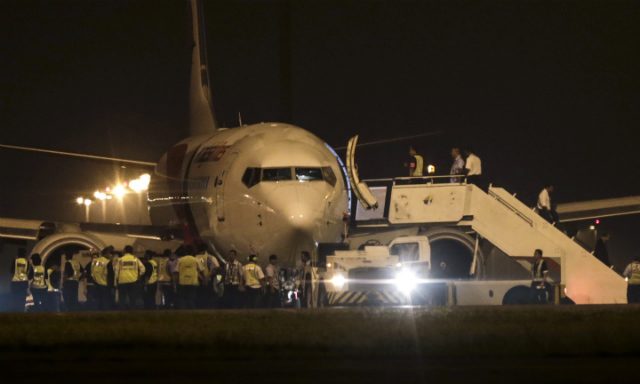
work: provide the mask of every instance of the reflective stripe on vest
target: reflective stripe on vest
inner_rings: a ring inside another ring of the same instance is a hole
[[[640,284],[640,263],[638,262],[635,262],[631,263],[631,269],[630,276],[628,282],[628,283],[633,285]]]
[[[541,281],[543,280],[542,271],[543,259],[540,259],[540,260],[537,265],[537,270],[534,270],[535,263],[533,266],[532,264],[532,280],[535,281]]]
[[[14,264],[15,268],[14,275],[12,279],[12,281],[27,281],[28,279],[28,263],[26,259],[24,258],[19,258],[15,260]]]
[[[184,256],[179,260],[177,268],[178,268],[179,279],[178,283],[181,285],[198,285],[198,263],[197,259],[193,256],[187,255],[189,256]]]
[[[92,261],[91,268],[91,275],[96,283],[102,286],[107,286],[107,265],[109,261],[105,256],[101,256],[96,259]]]
[[[42,289],[47,288],[47,283],[45,280],[45,270],[43,266],[39,265],[34,267],[34,277],[30,287],[35,288]]]
[[[424,164],[422,156],[418,155],[415,155],[416,162],[416,166],[415,168],[412,176],[422,176],[423,174],[423,170]]]
[[[244,267],[245,273],[245,285],[251,287],[259,286],[260,282],[256,275],[256,264],[254,263],[249,263]]]
[[[126,254],[118,260],[119,269],[118,284],[124,284],[136,282],[138,280],[139,272],[138,261],[136,257],[130,254]]]
[[[161,258],[158,264],[158,281],[161,282],[169,282],[172,280],[167,272],[167,267],[166,269],[167,263],[167,259],[165,258]]]
[[[157,282],[158,280],[158,265],[156,261],[154,260],[150,260],[149,262],[152,266],[152,272],[147,284],[152,284]]]
[[[72,267],[73,271],[73,275],[72,276],[67,279],[69,280],[78,280],[80,276],[81,266],[79,262],[75,260],[68,260],[67,263],[70,263]]]

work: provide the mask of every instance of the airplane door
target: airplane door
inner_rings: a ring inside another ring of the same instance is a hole
[[[225,217],[224,204],[224,194],[226,187],[226,183],[227,175],[232,165],[238,154],[237,152],[230,153],[222,159],[223,164],[222,171],[216,178],[216,202],[218,221],[224,221]]]
[[[365,182],[360,182],[357,169],[354,158],[358,135],[355,135],[349,142],[347,149],[347,154],[346,159],[348,176],[354,193],[357,198],[365,209],[369,210],[378,208],[378,204],[377,200],[373,195]]]

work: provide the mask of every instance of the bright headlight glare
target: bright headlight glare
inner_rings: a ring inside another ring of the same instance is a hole
[[[418,280],[413,272],[405,270],[399,273],[396,277],[396,284],[399,290],[404,293],[408,294],[414,289],[416,288]]]
[[[344,276],[340,275],[336,275],[338,276],[333,277],[332,282],[337,288],[339,288],[343,287],[345,283],[345,279]]]

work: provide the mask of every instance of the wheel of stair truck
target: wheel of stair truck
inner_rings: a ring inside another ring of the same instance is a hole
[[[507,291],[503,298],[502,305],[526,305],[530,303],[530,287],[519,285],[521,286],[516,286],[512,288]]]
[[[428,279],[439,280],[482,280],[484,276],[484,255],[480,247],[477,252],[477,256],[474,264],[475,238],[455,227],[438,227],[424,230],[419,234],[428,237],[431,250],[431,266]],[[412,294],[411,298],[414,305],[431,305],[442,306],[446,305],[448,291],[445,282],[435,282],[420,285]],[[475,270],[471,271],[474,265]]]

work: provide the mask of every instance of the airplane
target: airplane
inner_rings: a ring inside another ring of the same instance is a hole
[[[342,241],[345,215],[353,208],[351,200],[352,189],[356,196],[370,195],[365,185],[358,182],[351,153],[347,158],[349,164],[345,166],[333,148],[308,130],[285,123],[263,123],[228,129],[216,126],[209,81],[202,3],[197,0],[190,0],[192,51],[192,60],[190,84],[189,137],[169,148],[157,163],[107,158],[101,159],[153,167],[148,194],[149,213],[153,227],[180,228],[186,243],[204,243],[223,257],[233,248],[241,255],[260,254],[263,264],[270,254],[277,254],[282,268],[295,267],[302,251],[314,252],[319,243],[333,243]],[[71,244],[79,247],[100,249],[112,243],[119,249],[129,241],[138,243],[140,249],[151,246],[152,241],[162,238],[133,227],[97,226],[85,231],[75,224],[0,219],[0,237],[38,240],[33,252],[41,253],[44,258]],[[48,151],[62,154],[92,158],[96,156]],[[164,248],[167,242],[160,242],[159,247]]]

